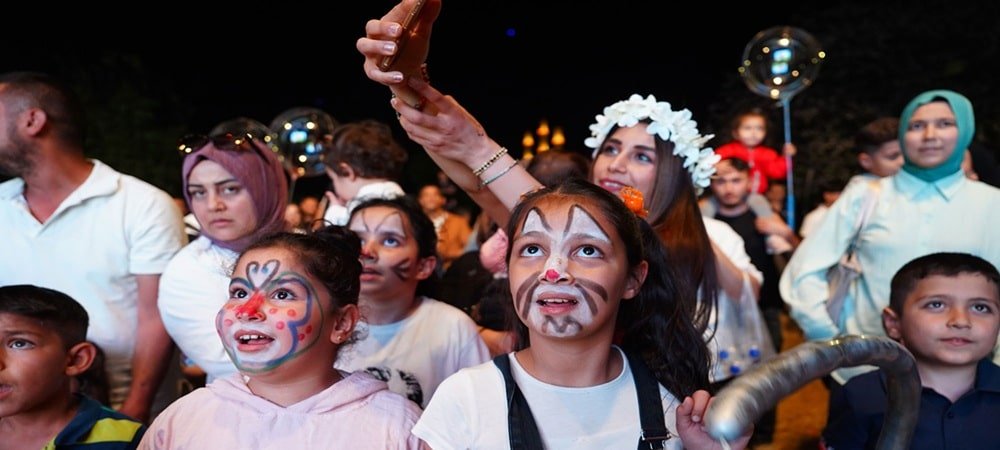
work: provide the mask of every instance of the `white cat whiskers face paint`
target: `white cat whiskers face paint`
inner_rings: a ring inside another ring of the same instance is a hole
[[[608,223],[602,219],[595,207],[562,199],[543,200],[529,210],[511,242],[512,248],[509,273],[516,312],[529,329],[541,335],[563,338],[577,337],[591,334],[595,330],[613,329],[618,304],[624,293],[628,269],[628,264],[622,242]]]

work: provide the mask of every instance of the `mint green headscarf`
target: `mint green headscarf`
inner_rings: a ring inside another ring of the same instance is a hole
[[[972,104],[965,96],[949,90],[929,90],[918,95],[908,103],[901,114],[898,135],[899,142],[902,148],[905,162],[901,169],[925,181],[932,182],[952,174],[960,170],[965,151],[971,142],[975,131],[975,123]],[[940,100],[946,101],[955,114],[958,132],[958,137],[953,151],[949,158],[938,166],[931,168],[924,168],[914,165],[907,156],[904,138],[910,121],[916,109],[925,104]]]

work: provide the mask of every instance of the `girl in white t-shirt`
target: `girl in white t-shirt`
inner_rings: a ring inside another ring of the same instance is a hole
[[[705,342],[692,321],[693,300],[681,298],[695,294],[677,286],[662,247],[650,227],[613,194],[591,183],[571,181],[527,195],[513,211],[506,231],[511,238],[507,256],[511,292],[520,334],[516,352],[498,357],[493,362],[460,371],[442,384],[412,432],[435,449],[552,448],[629,448],[657,443],[642,441],[644,435],[671,448],[722,448],[702,428],[701,420],[711,396],[698,388],[708,386]],[[743,448],[749,437],[749,432],[732,447]]]
[[[433,276],[436,265],[437,236],[433,224],[416,201],[408,197],[397,197],[390,199],[370,199],[353,208],[348,225],[362,240],[361,260],[363,265],[359,303],[361,318],[351,343],[345,347],[337,363],[338,368],[349,371],[364,370],[387,382],[392,390],[403,394],[424,408],[443,379],[460,370],[489,360],[489,352],[471,318],[459,309],[423,295],[426,281]]]

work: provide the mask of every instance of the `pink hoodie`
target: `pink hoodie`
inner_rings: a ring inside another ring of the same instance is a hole
[[[364,372],[356,372],[313,396],[288,407],[282,407],[251,393],[240,374],[220,379],[177,400],[154,420],[139,445],[139,449],[281,449],[419,449],[421,441],[409,432],[421,414],[419,407],[404,397],[389,391],[387,385]]]

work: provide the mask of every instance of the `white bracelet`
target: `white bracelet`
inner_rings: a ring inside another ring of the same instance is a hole
[[[514,160],[512,164],[507,167],[500,172],[486,180],[484,180],[480,183],[479,188],[481,189],[486,186],[495,181],[506,174],[515,166],[519,164],[519,160]]]

